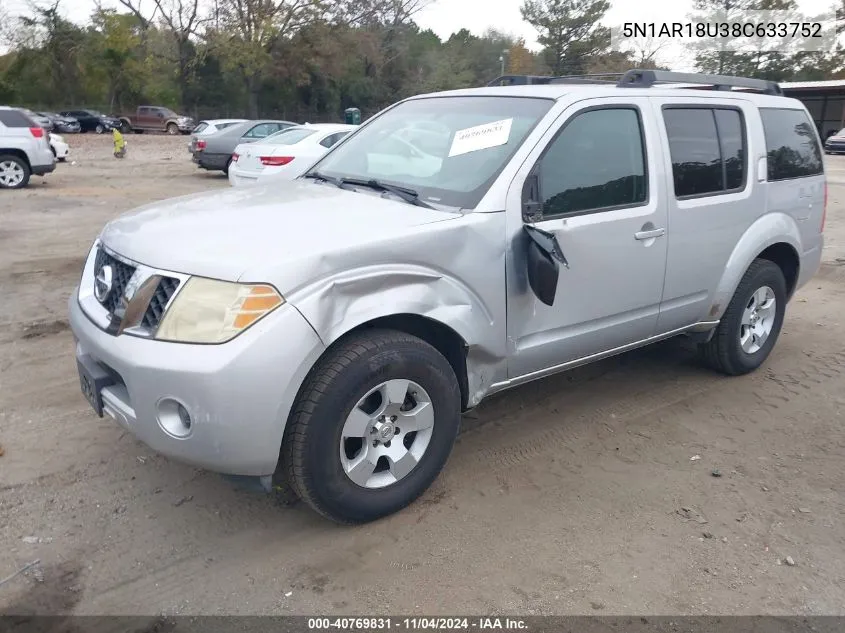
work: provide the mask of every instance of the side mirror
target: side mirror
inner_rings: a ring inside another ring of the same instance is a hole
[[[555,299],[560,270],[559,263],[569,269],[569,265],[554,234],[530,225],[524,225],[524,230],[528,237],[528,241],[526,257],[528,281],[532,290],[540,301],[549,306],[553,305]]]

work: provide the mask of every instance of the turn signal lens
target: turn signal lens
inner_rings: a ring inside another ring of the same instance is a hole
[[[284,303],[284,299],[272,286],[264,284],[247,285],[196,277],[192,277],[176,296],[172,304],[167,310],[155,335],[156,339],[187,343],[222,343],[230,340]]]

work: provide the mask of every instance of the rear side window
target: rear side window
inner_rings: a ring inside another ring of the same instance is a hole
[[[37,124],[22,112],[15,110],[0,110],[0,123],[7,127],[14,128],[22,128],[37,127]]]
[[[740,111],[732,108],[686,107],[665,107],[663,114],[670,148],[675,194],[677,198],[684,198],[725,193],[742,189],[745,183],[747,153],[744,123]]]
[[[815,131],[807,115],[803,110],[785,109],[761,108],[760,112],[765,134],[767,148],[768,180],[774,181],[818,175],[823,172],[823,162]]]
[[[349,132],[340,132],[328,136],[321,141],[319,144],[327,148],[331,148],[335,144],[341,140]]]

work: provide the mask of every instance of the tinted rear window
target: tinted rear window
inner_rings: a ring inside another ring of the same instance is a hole
[[[15,110],[0,110],[0,123],[7,127],[23,128],[36,127],[38,125],[22,112]]]
[[[208,127],[208,123],[202,122],[196,126],[193,131],[193,133],[199,133],[206,129]],[[222,129],[222,126],[218,126],[218,128]]]
[[[764,129],[767,147],[768,179],[773,181],[817,175],[823,173],[823,162],[814,127],[804,110],[761,108],[760,112]]]

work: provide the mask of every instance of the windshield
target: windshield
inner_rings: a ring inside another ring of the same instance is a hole
[[[289,128],[276,133],[266,138],[260,143],[274,145],[292,145],[314,134],[316,130],[305,128],[300,128]]]
[[[555,102],[547,99],[516,97],[468,97],[434,97],[410,100],[395,107],[368,123],[314,166],[313,170],[330,177],[380,181],[412,189],[418,192],[421,200],[462,208],[474,208],[528,134]]]

